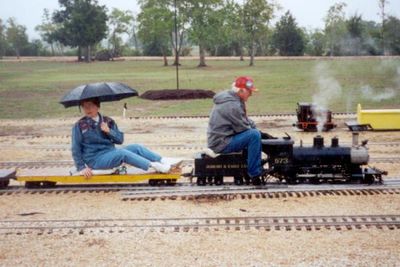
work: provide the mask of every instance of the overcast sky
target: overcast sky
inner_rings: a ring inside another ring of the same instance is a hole
[[[25,25],[30,39],[35,38],[39,38],[39,34],[34,29],[36,25],[40,24],[42,19],[43,9],[46,8],[51,11],[58,8],[58,0],[0,0],[0,18],[4,21],[11,17],[15,17],[19,23]],[[330,6],[340,0],[275,0],[282,6],[282,10],[277,14],[277,18],[287,10],[291,11],[300,26],[308,28],[323,28],[323,18],[326,14]],[[341,0],[347,4],[346,12],[347,16],[357,13],[362,15],[365,20],[372,20],[379,21],[379,17],[377,13],[379,12],[378,4],[378,0]],[[99,3],[106,5],[110,11],[113,7],[126,10],[130,10],[137,14],[138,10],[137,0],[99,0]],[[387,10],[388,14],[400,17],[400,0],[389,0],[389,4]]]

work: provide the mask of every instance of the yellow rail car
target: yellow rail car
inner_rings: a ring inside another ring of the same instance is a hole
[[[371,130],[400,130],[400,109],[377,109],[363,110],[360,103],[357,107],[357,122],[347,122],[346,124],[350,130],[354,131]]]
[[[163,184],[170,185],[174,185],[181,176],[180,171],[176,170],[170,173],[162,174],[164,173],[154,173],[134,174],[130,173],[122,174],[114,174],[94,175],[89,178],[79,175],[73,175],[51,174],[47,175],[41,174],[35,174],[31,175],[23,174],[19,174],[14,171],[7,171],[3,170],[0,174],[2,174],[0,178],[0,188],[4,188],[8,186],[10,178],[19,182],[24,182],[26,187],[30,188],[51,187],[55,186],[57,184],[81,184],[85,185],[98,184],[127,184],[148,181],[150,185],[159,185]]]

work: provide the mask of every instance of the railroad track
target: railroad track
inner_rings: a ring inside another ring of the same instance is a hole
[[[268,184],[264,186],[238,186],[232,185],[211,187],[213,186],[200,187],[196,186],[183,186],[176,188],[171,187],[146,189],[137,190],[134,188],[121,191],[121,199],[124,201],[128,200],[145,201],[153,201],[158,199],[165,200],[175,200],[179,199],[186,200],[193,200],[203,198],[214,198],[231,200],[238,198],[246,199],[257,198],[280,198],[316,196],[345,196],[366,195],[389,194],[400,194],[400,179],[387,180],[382,184],[365,185],[361,184],[327,184],[315,185],[305,184],[297,185],[275,184]]]
[[[291,185],[272,183],[262,186],[237,186],[232,183],[227,183],[223,186],[210,186],[200,187],[188,182],[184,182],[178,183],[174,186],[150,186],[146,183],[114,185],[60,185],[54,188],[46,188],[28,189],[21,186],[11,186],[6,189],[0,190],[0,195],[31,194],[39,195],[44,194],[94,193],[110,193],[121,192],[121,200],[125,201],[129,200],[134,201],[175,200],[216,199],[214,198],[229,200],[240,198],[244,199],[259,198],[278,198],[301,197],[334,196],[379,195],[377,194],[389,195],[400,194],[400,179],[385,180],[383,184],[366,185],[360,184],[327,184],[313,185],[309,184],[295,185]]]
[[[207,119],[210,117],[207,115],[196,115],[192,116],[145,116],[129,117],[129,119],[134,120],[144,120],[163,119],[167,120],[172,119]],[[250,115],[250,117],[256,118],[281,117],[287,117],[296,116],[296,113],[276,113],[274,114],[258,114]],[[335,112],[334,111],[333,116],[355,116],[356,114],[357,113],[351,112]]]
[[[246,217],[201,217],[179,218],[157,218],[135,219],[100,219],[78,220],[0,220],[0,234],[11,235],[34,234],[38,235],[64,233],[71,234],[76,233],[81,234],[104,233],[121,233],[137,231],[183,232],[216,231],[239,231],[243,230],[272,231],[317,231],[322,229],[331,230],[335,230],[376,229],[383,229],[396,230],[400,229],[400,215],[392,214],[394,215],[352,215],[330,216],[268,216]]]

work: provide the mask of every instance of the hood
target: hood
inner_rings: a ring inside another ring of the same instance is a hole
[[[221,92],[217,94],[214,96],[213,101],[216,104],[220,104],[231,101],[240,101],[240,99],[237,95],[236,93],[231,90],[227,90],[222,92]]]

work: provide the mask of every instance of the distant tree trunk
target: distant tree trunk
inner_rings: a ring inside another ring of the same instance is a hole
[[[138,40],[137,39],[136,33],[137,32],[133,31],[133,39],[134,45],[136,52],[139,52]]]
[[[250,61],[249,66],[254,66],[254,62],[255,50],[255,43],[253,39],[251,46],[250,53]]]
[[[198,67],[205,67],[207,66],[205,62],[205,52],[204,48],[202,44],[199,44],[199,57],[200,61]]]
[[[51,51],[53,57],[55,55],[54,48],[54,44],[52,43],[50,43]]]
[[[166,49],[164,48],[162,49],[163,55],[164,66],[168,66],[168,61],[166,53]]]
[[[59,49],[62,56],[64,56],[64,46],[61,44],[60,43]]]
[[[20,57],[20,53],[19,48],[15,48],[15,50],[17,58],[18,60]]]
[[[86,48],[85,55],[85,61],[89,63],[91,60],[91,55],[90,57],[91,53],[91,48],[89,44]]]
[[[113,35],[112,39],[113,37],[112,49],[111,56],[111,60],[114,61],[114,59],[116,52],[116,35],[114,30]]]
[[[240,61],[244,61],[243,50],[243,48],[241,47],[239,48],[240,52]]]
[[[180,53],[182,48],[183,40],[183,33],[181,33],[180,36],[179,41],[179,45],[174,41],[173,34],[171,34],[171,42],[172,46],[174,49],[175,55],[175,59],[173,64],[171,65],[175,66],[178,65],[178,66],[182,65],[180,63]]]
[[[78,46],[78,61],[79,63],[82,59],[81,60],[82,56],[82,50],[81,46]]]

